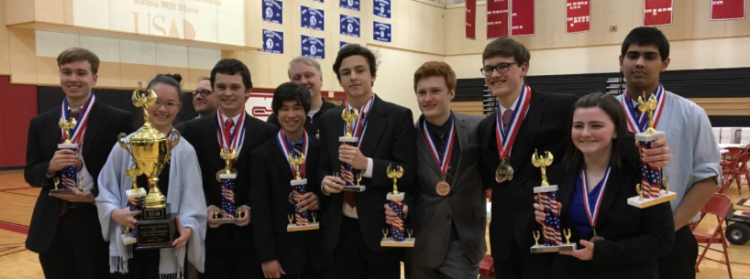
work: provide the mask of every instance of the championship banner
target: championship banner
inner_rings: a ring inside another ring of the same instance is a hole
[[[569,34],[577,33],[586,32],[590,31],[590,1],[572,0],[566,0],[566,33]]]
[[[673,0],[644,0],[644,26],[650,26],[671,25],[672,23],[673,11],[672,13],[673,5]]]
[[[391,42],[391,34],[392,32],[390,23],[379,22],[377,21],[373,21],[373,38],[375,41],[384,42]]]
[[[283,19],[282,15],[283,7],[283,2],[275,0],[263,0],[262,6],[263,14],[263,21],[280,24],[283,24]]]
[[[358,17],[343,15],[342,13],[340,16],[340,34],[342,35],[354,37],[359,38],[361,33],[360,32],[360,20]]]
[[[305,28],[322,31],[324,31],[324,25],[325,27],[324,20],[325,18],[323,9],[318,9],[302,5],[301,8],[301,27]]]
[[[376,16],[386,18],[391,18],[391,0],[375,0],[373,6],[373,14]]]
[[[472,39],[476,39],[475,33],[476,11],[476,0],[466,0],[465,5],[465,30],[466,38]]]
[[[512,11],[511,22],[511,36],[521,36],[534,35],[535,30],[534,5],[534,0],[513,0],[511,10]]]
[[[509,22],[508,13],[509,11],[508,0],[487,0],[487,39],[493,39],[501,37],[508,37],[509,27]]]
[[[325,59],[325,39],[311,36],[301,35],[301,43],[302,55],[310,58],[319,59]]]
[[[360,11],[360,0],[340,0],[339,3],[339,7],[355,11]]]
[[[746,0],[711,0],[711,16],[710,20],[728,20],[743,19],[745,18],[746,4]]]
[[[283,32],[265,29],[263,29],[263,52],[278,54],[284,54],[283,36]]]

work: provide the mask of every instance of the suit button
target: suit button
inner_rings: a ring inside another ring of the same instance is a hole
[[[449,214],[447,214],[446,217],[447,220],[451,220],[451,215]]]

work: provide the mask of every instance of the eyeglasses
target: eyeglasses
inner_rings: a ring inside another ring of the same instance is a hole
[[[202,97],[206,97],[212,94],[213,92],[210,90],[196,90],[192,92],[192,97],[195,98],[199,93]]]
[[[486,66],[480,69],[480,71],[483,75],[487,76],[492,75],[493,71],[494,70],[498,72],[499,73],[503,73],[507,72],[512,65],[519,65],[519,66],[523,63],[516,62],[512,62],[514,63],[500,63],[496,65],[492,66]]]
[[[179,104],[178,102],[171,102],[161,103],[161,102],[157,100],[152,106],[154,108],[158,108],[162,106],[163,104],[168,110],[172,110],[177,108]]]

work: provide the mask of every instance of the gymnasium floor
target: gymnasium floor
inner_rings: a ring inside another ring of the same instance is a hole
[[[0,171],[0,279],[31,279],[44,278],[36,254],[25,249],[24,244],[33,208],[40,189],[30,187],[24,182],[22,171]],[[729,244],[729,254],[734,278],[750,278],[750,243],[742,246],[736,246]],[[700,266],[700,272],[697,277],[707,279],[729,278],[725,266],[715,262],[704,260]],[[750,198],[750,189],[744,184],[742,195],[737,194],[737,189],[734,184],[726,191],[734,203],[741,198]],[[698,230],[708,232],[717,226],[714,216],[709,216],[699,225]],[[707,255],[714,258],[724,257],[721,253],[709,251]],[[722,247],[716,244],[711,247]]]

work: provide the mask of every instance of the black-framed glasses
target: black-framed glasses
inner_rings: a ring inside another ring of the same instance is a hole
[[[498,72],[499,73],[503,73],[507,72],[512,65],[519,65],[519,67],[522,63],[517,62],[513,62],[511,63],[500,63],[496,65],[492,66],[486,66],[480,69],[480,71],[483,75],[487,76],[492,75],[493,71],[493,70]]]
[[[213,92],[210,90],[196,90],[192,92],[192,96],[193,98],[197,96],[199,93],[202,97],[206,97],[212,94]]]

